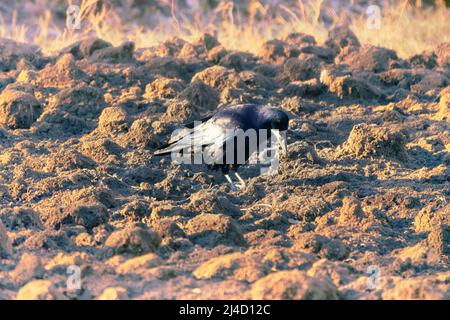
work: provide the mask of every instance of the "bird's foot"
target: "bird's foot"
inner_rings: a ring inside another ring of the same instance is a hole
[[[239,183],[235,183],[228,174],[225,174],[225,177],[229,183],[232,191],[240,191],[244,189],[245,189],[246,185],[245,181],[240,177],[240,175],[235,172],[234,174],[239,181]]]
[[[240,175],[236,172],[234,172],[235,175],[239,182],[239,185],[241,190],[246,188],[247,185]]]

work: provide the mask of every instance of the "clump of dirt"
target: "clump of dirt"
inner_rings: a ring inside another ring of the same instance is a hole
[[[441,225],[445,225],[450,226],[450,205],[443,206],[438,204],[430,204],[422,209],[416,216],[414,222],[415,231],[420,233],[421,232],[428,232],[433,230]]]
[[[180,99],[188,101],[191,104],[197,106],[201,110],[208,111],[212,111],[219,105],[220,99],[218,91],[199,80],[196,80],[187,86],[178,96]]]
[[[235,204],[231,202],[225,194],[221,192],[207,191],[201,191],[191,195],[190,200],[190,208],[194,210],[200,210],[203,212],[216,213],[228,215],[235,217],[240,215],[240,211],[239,207]]]
[[[119,134],[128,132],[130,125],[130,121],[128,116],[125,110],[118,106],[116,107],[109,107],[104,109],[100,115],[98,121],[98,131],[103,134],[113,137],[119,135]]]
[[[184,89],[184,85],[183,81],[175,79],[163,78],[158,78],[151,83],[146,86],[145,93],[144,97],[150,100],[157,98],[173,98]]]
[[[239,227],[235,221],[227,215],[221,214],[214,214],[204,213],[195,217],[188,222],[185,228],[186,232],[191,240],[195,243],[208,247],[213,247],[219,244],[224,244],[241,246],[245,246],[246,244],[245,240]]]
[[[11,40],[2,38],[0,42],[0,70],[4,72],[6,71],[15,70],[18,66],[19,63],[24,64],[28,64],[34,66],[40,66],[44,61],[40,48],[37,46],[21,43]]]
[[[364,100],[379,99],[384,97],[383,91],[376,85],[370,82],[364,78],[358,75],[352,75],[347,71],[339,70],[339,68],[333,67],[329,68],[325,67],[321,72],[319,81],[328,87],[328,91],[334,94],[341,99],[350,98],[360,99]]]
[[[64,54],[57,60],[55,64],[49,64],[37,74],[36,83],[45,87],[68,87],[80,82],[86,79],[86,75],[76,63],[75,59],[72,54]]]
[[[112,47],[111,43],[98,38],[91,38],[82,40],[73,44],[66,48],[60,51],[63,53],[70,53],[78,60],[91,57],[95,51],[107,48]]]
[[[10,276],[13,283],[17,285],[23,285],[34,278],[41,278],[45,275],[45,270],[43,265],[42,260],[38,255],[30,253],[24,253],[21,258],[15,269],[11,272]]]
[[[66,208],[60,208],[52,213],[48,213],[48,217],[46,220],[46,226],[57,227],[63,225],[76,225],[85,227],[87,229],[91,229],[100,225],[104,223],[108,220],[107,209],[103,204],[99,203],[76,203]]]
[[[285,62],[283,67],[284,69],[282,74],[280,74],[281,81],[289,82],[296,81],[308,80],[314,78],[318,78],[320,74],[320,59],[312,54],[306,54],[302,53],[296,58],[290,58]]]
[[[128,226],[123,229],[115,231],[106,239],[105,243],[104,254],[111,256],[116,254],[141,255],[150,252],[155,252],[160,244],[161,240],[158,234],[143,226],[137,225]]]
[[[437,64],[443,67],[448,67],[450,64],[450,53],[449,55],[450,48],[450,44],[448,41],[437,46],[434,52],[436,56]]]
[[[427,240],[429,246],[435,249],[438,254],[445,256],[450,256],[450,225],[444,225],[440,224],[440,225],[435,226],[429,234]]]
[[[0,257],[5,257],[5,258],[12,254],[12,245],[7,233],[7,231],[2,222],[0,220]]]
[[[40,104],[34,96],[28,93],[12,90],[3,90],[0,96],[0,123],[12,129],[22,129],[29,128],[38,118],[43,109]]]
[[[386,157],[401,158],[405,157],[405,136],[400,132],[396,132],[385,127],[381,127],[374,125],[360,124],[354,126],[348,138],[338,150],[338,154],[351,156],[360,159],[371,157],[378,157],[382,156]]]
[[[439,99],[439,108],[437,113],[436,114],[435,118],[438,120],[446,120],[448,121],[450,117],[450,86],[448,86],[440,92]]]
[[[131,62],[134,59],[133,54],[136,45],[132,42],[126,42],[117,47],[106,46],[97,49],[90,54],[89,60],[93,62],[121,63]]]
[[[294,248],[306,250],[306,251],[317,254],[321,257],[326,258],[330,260],[341,260],[345,259],[348,255],[348,249],[341,241],[327,238],[326,236],[322,236],[316,233],[311,232],[307,232],[302,234],[299,239],[298,238],[294,244]]]
[[[300,300],[298,299],[317,300],[338,299],[338,294],[335,286],[329,278],[325,278],[319,279],[308,276],[304,271],[294,270],[288,271],[279,271],[262,278],[252,285],[252,299],[287,300]]]
[[[83,83],[72,88],[68,88],[61,91],[49,99],[47,110],[62,110],[70,114],[78,116],[89,116],[93,117],[99,115],[104,106],[103,94],[101,90],[89,86]]]
[[[392,50],[387,49],[374,46],[367,45],[360,47],[348,46],[343,49],[335,59],[336,64],[346,64],[353,70],[361,70],[378,73],[378,72],[387,71],[391,64],[398,59],[396,53]]]
[[[360,47],[360,43],[355,34],[345,25],[335,27],[329,31],[327,41],[326,39],[325,44],[329,47],[337,54],[343,49],[347,47]]]
[[[226,88],[237,88],[242,87],[242,83],[237,73],[227,68],[220,66],[214,66],[207,68],[193,76],[192,83],[198,80],[203,82],[208,85],[221,91]]]
[[[52,283],[51,281],[45,280],[34,280],[29,282],[19,290],[16,299],[19,300],[67,300],[67,297],[60,293]]]

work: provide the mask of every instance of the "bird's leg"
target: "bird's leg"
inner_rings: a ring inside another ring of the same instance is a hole
[[[241,189],[243,189],[247,186],[246,183],[239,174],[235,171],[234,174],[239,181],[241,183],[237,186]]]
[[[228,175],[230,174],[224,174],[225,178],[226,178],[230,185],[231,190],[236,191],[238,191],[240,188],[240,186],[233,182],[230,176]]]
[[[224,174],[225,177],[230,184],[233,184],[233,182],[229,175],[230,174]]]

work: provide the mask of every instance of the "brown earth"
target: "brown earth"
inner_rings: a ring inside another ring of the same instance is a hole
[[[450,299],[450,94],[449,43],[405,61],[398,58],[394,51],[361,44],[351,31],[340,28],[331,31],[329,39],[321,46],[311,35],[291,34],[285,39],[273,40],[263,45],[259,55],[230,51],[208,34],[191,44],[176,38],[155,48],[135,49],[133,42],[116,47],[98,38],[78,42],[54,56],[46,57],[36,48],[9,40],[0,40],[0,248],[0,299],[182,299],[381,299]],[[226,105],[244,103],[272,104],[290,113],[289,155],[281,160],[280,172],[273,176],[259,176],[257,166],[242,167],[242,175],[249,183],[245,190],[233,191],[219,173],[211,172],[201,165],[172,165],[170,159],[154,157],[153,152],[167,140],[173,130],[186,121],[195,120]],[[67,287],[68,270],[80,266],[81,289]]]

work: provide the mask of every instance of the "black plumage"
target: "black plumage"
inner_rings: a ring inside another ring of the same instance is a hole
[[[238,167],[248,161],[251,155],[259,151],[261,145],[267,145],[267,141],[271,140],[271,134],[279,131],[282,134],[276,136],[285,152],[286,146],[283,133],[288,129],[289,119],[286,113],[279,109],[253,104],[242,104],[223,108],[214,115],[205,119],[201,124],[195,126],[189,125],[173,135],[166,145],[155,152],[155,155],[163,155],[177,153],[192,154],[199,150],[208,159],[207,164],[214,169],[221,169],[224,174],[228,173],[230,169],[236,171]],[[243,134],[251,131],[252,128],[256,134],[256,149],[249,139],[243,138]],[[234,153],[232,157],[227,158],[226,145],[231,142],[234,149]],[[266,134],[259,134],[265,130]]]

